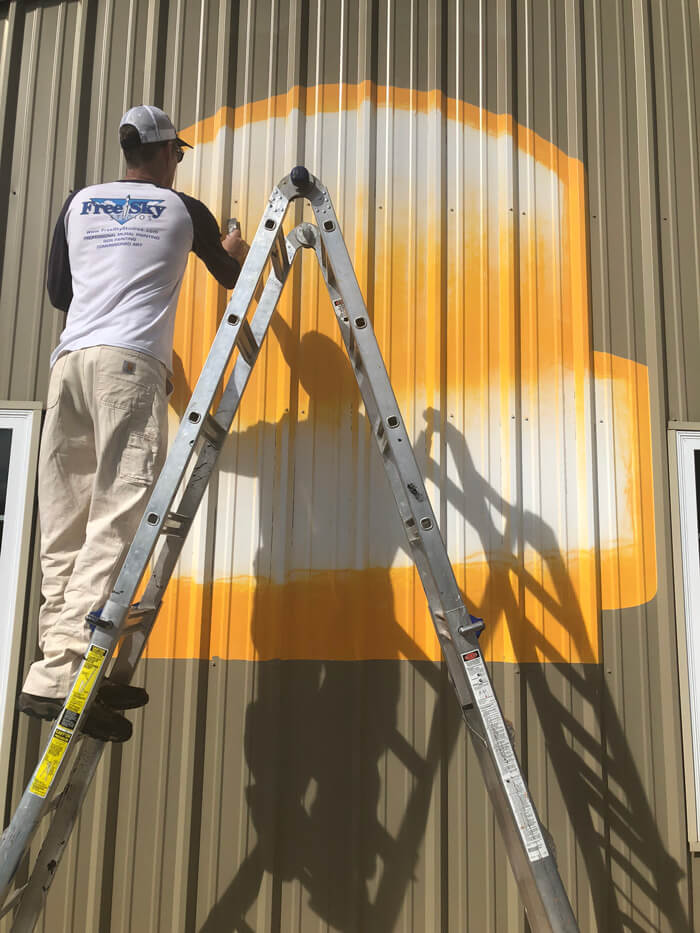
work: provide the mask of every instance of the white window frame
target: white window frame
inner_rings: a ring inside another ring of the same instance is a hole
[[[0,401],[0,428],[10,428],[13,433],[10,454],[7,497],[0,557],[0,658],[0,748],[8,750],[11,742],[23,631],[32,528],[32,524],[42,407],[41,402],[16,402]],[[9,755],[0,754],[0,789],[6,793],[9,773]]]

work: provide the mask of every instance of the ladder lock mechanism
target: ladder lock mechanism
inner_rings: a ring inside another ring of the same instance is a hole
[[[316,244],[316,228],[312,223],[303,222],[296,229],[297,241],[305,248],[313,248]]]

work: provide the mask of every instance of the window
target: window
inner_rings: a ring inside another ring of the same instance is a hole
[[[0,428],[0,553],[2,548],[2,541],[4,521],[6,506],[10,456],[12,433],[11,428]]]
[[[676,606],[686,782],[688,821],[688,833],[691,849],[700,850],[700,425],[680,425],[669,432],[674,548],[674,570],[676,589]]]
[[[0,602],[0,747],[7,748],[11,739],[25,603],[26,584],[29,556],[41,409],[40,403],[14,403],[0,402],[0,592],[3,598]],[[0,755],[0,791],[7,787],[9,761],[7,755]]]

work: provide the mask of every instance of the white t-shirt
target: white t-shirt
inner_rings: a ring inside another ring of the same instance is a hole
[[[53,305],[67,312],[66,324],[51,358],[51,366],[61,354],[77,349],[100,345],[123,347],[150,354],[171,368],[174,321],[180,288],[190,250],[194,251],[223,286],[232,288],[241,269],[222,247],[217,222],[203,203],[187,195],[149,182],[129,180],[92,185],[69,196],[57,221],[49,259],[48,288]]]

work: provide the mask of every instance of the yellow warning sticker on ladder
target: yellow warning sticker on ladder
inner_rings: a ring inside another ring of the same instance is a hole
[[[59,766],[65,754],[72,732],[57,727],[44,755],[36,770],[30,789],[31,793],[41,797],[46,797]]]
[[[66,704],[66,709],[78,715],[82,712],[93,685],[99,673],[108,651],[91,643],[89,647],[82,665]]]
[[[46,797],[65,754],[79,717],[83,710],[107,655],[106,649],[90,644],[58,725],[52,735],[47,749],[37,768],[29,790],[37,796]]]

